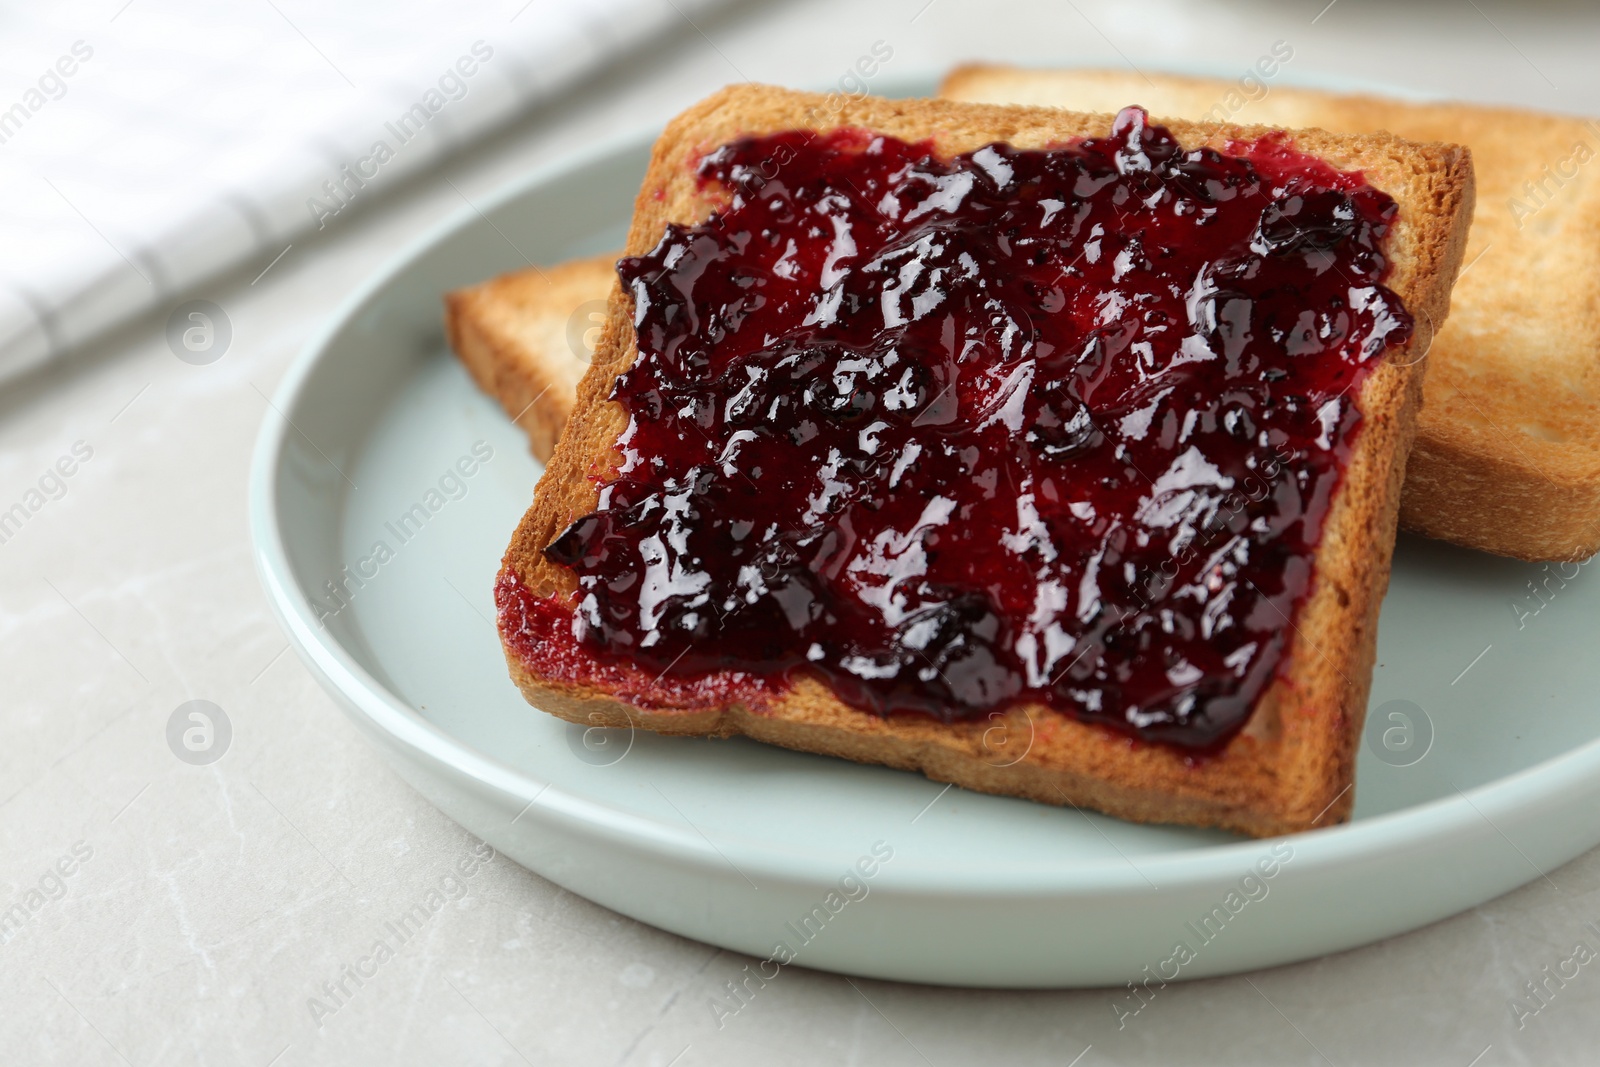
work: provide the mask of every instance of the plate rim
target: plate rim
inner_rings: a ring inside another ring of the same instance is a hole
[[[402,274],[459,231],[483,224],[489,214],[551,182],[653,143],[660,126],[639,126],[555,157],[452,211],[394,252],[336,306],[286,368],[256,437],[249,474],[249,524],[253,559],[267,600],[296,653],[350,717],[414,759],[528,805],[526,814],[583,834],[597,834],[615,845],[668,858],[723,865],[728,861],[698,831],[611,806],[499,761],[432,723],[371,674],[341,642],[317,625],[285,546],[276,497],[291,420],[322,361],[337,358],[336,336]],[[1277,841],[1292,843],[1297,874],[1307,877],[1382,854],[1444,844],[1500,816],[1524,815],[1557,805],[1600,772],[1600,738],[1463,792],[1338,826],[1266,839],[1248,839],[1122,858],[1070,859],[1020,865],[989,862],[972,868],[949,860],[920,862],[914,872],[886,868],[883,879],[902,893],[930,898],[979,893],[1000,898],[1045,896],[1059,898],[1145,892],[1151,875],[1160,875],[1162,892],[1193,892],[1235,880]],[[719,839],[740,850],[740,868],[776,881],[805,882],[834,877],[837,857],[765,846],[741,836],[723,834]]]

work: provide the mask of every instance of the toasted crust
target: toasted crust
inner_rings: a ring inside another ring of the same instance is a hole
[[[606,690],[536,676],[507,648],[511,676],[534,706],[582,724],[628,725],[671,734],[744,735],[774,744],[916,771],[972,789],[1090,807],[1134,820],[1217,826],[1257,836],[1302,830],[1348,818],[1355,754],[1370,681],[1378,607],[1387,582],[1400,488],[1420,400],[1422,368],[1402,349],[1370,376],[1360,399],[1366,426],[1327,522],[1314,590],[1304,607],[1282,677],[1269,687],[1242,732],[1215,756],[1197,760],[1162,745],[1140,744],[1037,704],[1011,710],[1002,746],[993,721],[946,724],[917,717],[880,718],[848,708],[819,681],[804,679],[759,711],[737,704],[709,709],[633,707]],[[1107,132],[1112,118],[1046,110],[867,98],[846,103],[757,85],[725,89],[672,121],[658,142],[637,203],[626,251],[639,255],[655,245],[667,222],[698,223],[717,205],[694,179],[694,163],[704,151],[742,135],[801,128],[862,127],[909,140],[933,138],[940,153],[956,154],[999,139],[1025,149]],[[1391,284],[1417,316],[1414,350],[1424,351],[1448,307],[1449,286],[1460,265],[1473,188],[1468,153],[1452,145],[1416,146],[1388,136],[1340,137],[1309,130],[1296,136],[1297,146],[1342,168],[1363,170],[1402,205],[1390,239]],[[543,549],[572,521],[597,505],[597,482],[610,474],[626,414],[607,398],[612,380],[635,359],[631,297],[617,288],[591,371],[580,384],[577,410],[506,553],[502,569],[540,595],[575,590],[573,574],[543,559]],[[1170,129],[1186,145],[1261,135],[1262,128],[1209,129],[1179,122]]]
[[[533,455],[546,463],[573,409],[578,384],[589,366],[606,298],[615,282],[616,253],[541,268],[532,267],[445,295],[446,331],[452,348],[483,391],[496,398],[527,435]]]
[[[1531,560],[1586,558],[1600,549],[1600,163],[1600,123],[1571,117],[1461,104],[1415,104],[1276,86],[1252,100],[1238,83],[1223,80],[1097,70],[1033,71],[1007,67],[967,66],[948,75],[940,92],[949,99],[1098,110],[1139,102],[1155,116],[1198,120],[1221,114],[1252,122],[1353,132],[1383,129],[1417,141],[1460,141],[1473,149],[1479,197],[1465,261],[1472,265],[1455,287],[1450,326],[1441,330],[1431,350],[1417,444],[1402,502],[1401,524],[1422,533],[1485,551]]]

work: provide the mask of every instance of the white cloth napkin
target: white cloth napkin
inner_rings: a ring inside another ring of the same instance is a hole
[[[0,360],[0,381],[54,357],[228,268],[265,269],[293,243],[349,217],[347,207],[379,196],[401,175],[476,136],[639,42],[722,0],[522,0],[468,5],[455,0],[386,0],[382,3],[316,0],[107,0],[101,3],[12,3],[0,11]]]

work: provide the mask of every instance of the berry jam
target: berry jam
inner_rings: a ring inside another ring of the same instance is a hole
[[[1410,339],[1411,319],[1384,279],[1383,241],[1398,207],[1362,178],[1297,152],[1284,137],[1188,151],[1134,107],[1120,113],[1109,136],[1040,151],[993,144],[954,158],[870,132],[784,133],[732,142],[702,158],[699,178],[726,194],[726,206],[701,226],[669,225],[656,249],[617,268],[634,302],[639,357],[610,393],[629,415],[617,476],[602,486],[598,505],[545,550],[578,577],[576,602],[545,601],[503,585],[502,626],[521,653],[572,679],[629,674],[636,702],[701,682],[770,694],[807,671],[858,710],[965,720],[1029,701],[1148,740],[1204,751],[1231,738],[1282,665],[1293,621],[1313,582],[1313,554],[1362,422],[1354,397],[1387,348]]]

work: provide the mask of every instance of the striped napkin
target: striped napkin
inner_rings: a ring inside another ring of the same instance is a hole
[[[375,198],[400,177],[494,127],[631,46],[678,24],[722,0],[524,0],[472,5],[445,0],[323,1],[110,0],[106,3],[10,4],[0,11],[0,323],[0,382],[48,361],[131,316],[168,303],[209,276],[239,266],[270,268],[295,242],[339,224],[352,207]]]

